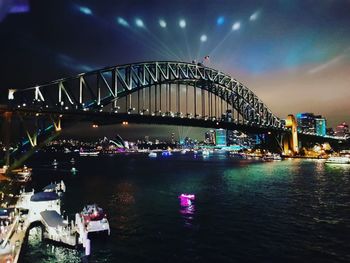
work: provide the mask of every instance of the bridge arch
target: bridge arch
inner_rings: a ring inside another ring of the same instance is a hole
[[[172,61],[153,61],[109,67],[78,75],[74,77],[60,79],[41,85],[21,90],[9,90],[9,99],[14,106],[50,110],[100,111],[109,104],[117,111],[120,100],[125,98],[125,109],[130,114],[158,114],[175,115],[171,117],[192,118],[207,118],[216,120],[226,118],[225,121],[245,123],[249,125],[259,125],[279,129],[283,128],[282,123],[254,93],[244,85],[227,74],[200,64]],[[161,103],[163,97],[169,105],[175,92],[175,101],[178,105],[177,110],[172,112],[172,107],[167,105],[165,112],[157,109],[157,99]],[[187,112],[183,115],[180,109],[185,100],[187,109],[189,96],[195,97],[189,104],[194,104],[192,115]],[[145,104],[145,93],[150,107],[153,102],[154,111],[141,107],[141,103]],[[221,104],[221,116],[216,115],[218,97]],[[197,111],[197,100],[201,100],[202,114]],[[237,118],[228,118],[229,111],[237,112]],[[214,113],[212,94],[215,99],[215,117],[211,114],[206,114],[212,110]],[[180,87],[186,87],[185,95],[180,95]],[[192,96],[187,94],[189,87],[193,90]],[[203,95],[209,97],[206,104],[206,99]],[[137,100],[137,111],[134,106]],[[155,95],[155,99],[150,98]]]

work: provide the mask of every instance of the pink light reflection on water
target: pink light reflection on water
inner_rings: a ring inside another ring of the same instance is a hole
[[[181,194],[179,197],[180,201],[180,205],[183,207],[187,207],[192,205],[192,201],[195,200],[195,195],[193,194]]]

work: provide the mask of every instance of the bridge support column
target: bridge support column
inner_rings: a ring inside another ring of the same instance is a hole
[[[11,126],[12,112],[5,112],[3,113],[4,125],[4,141],[6,149],[5,158],[5,164],[8,168],[10,164],[10,144]]]
[[[299,150],[298,141],[297,126],[297,122],[295,117],[293,116],[295,115],[288,115],[288,116],[286,120],[286,125],[284,125],[288,128],[291,128],[291,133],[288,133],[284,134],[283,143],[283,149],[284,155],[289,155],[287,156],[298,154]]]
[[[50,118],[54,126],[56,132],[58,132],[62,130],[61,123],[61,117],[62,117],[61,115],[56,118],[58,119],[56,119],[51,115],[50,114]]]

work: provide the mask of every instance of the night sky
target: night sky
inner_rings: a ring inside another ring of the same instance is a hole
[[[107,66],[136,62],[157,60],[202,61],[204,56],[210,55],[209,67],[218,69],[230,74],[256,93],[277,116],[284,118],[288,113],[311,112],[327,117],[328,126],[334,126],[342,121],[350,122],[350,1],[315,1],[302,0],[256,1],[211,1],[207,0],[167,1],[152,0],[144,1],[52,1],[18,1],[1,0],[0,5],[0,19],[1,103],[6,100],[6,92],[8,88],[25,88],[48,81]],[[135,129],[139,132],[166,131],[164,127],[158,130],[153,126]]]

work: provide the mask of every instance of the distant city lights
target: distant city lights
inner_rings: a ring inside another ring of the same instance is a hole
[[[123,26],[128,27],[129,25],[129,24],[124,18],[120,17],[118,17],[117,20],[118,24],[122,25]]]
[[[241,25],[240,22],[235,22],[232,26],[232,30],[237,31],[235,30],[239,30]]]
[[[224,17],[223,16],[219,16],[217,19],[216,23],[218,24],[216,25],[223,25],[225,21]]]
[[[186,26],[186,21],[184,19],[180,19],[179,21],[179,25],[181,28],[185,28]]]
[[[166,28],[167,25],[165,20],[161,19],[159,20],[159,24],[162,28]]]
[[[92,15],[92,12],[90,8],[82,6],[80,6],[79,9],[80,12],[86,15]]]
[[[141,19],[137,18],[136,17],[135,22],[136,26],[142,28],[144,27],[144,23]]]
[[[207,35],[203,34],[202,36],[201,34],[200,41],[202,42],[206,42],[207,40]]]

